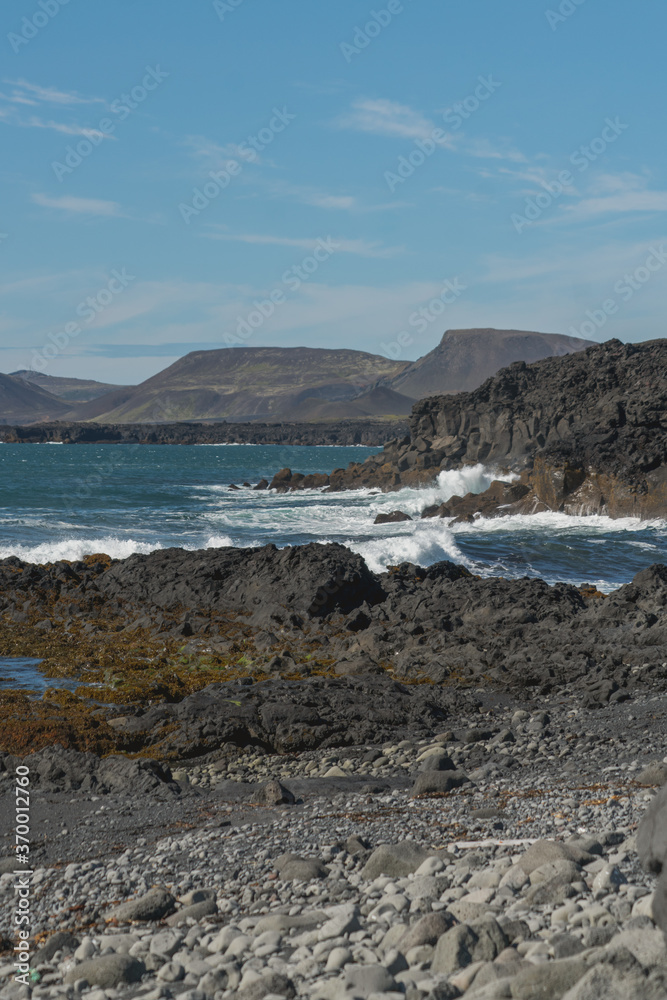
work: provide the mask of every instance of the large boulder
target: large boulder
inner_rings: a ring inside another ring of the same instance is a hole
[[[113,565],[97,581],[98,588],[106,597],[169,609],[181,607],[220,611],[252,611],[285,609],[304,616],[321,617],[335,611],[348,613],[366,601],[371,605],[383,599],[384,594],[377,579],[360,556],[341,545],[311,543],[307,545],[278,549],[272,544],[257,548],[242,549],[230,548],[198,550],[190,552],[177,548],[160,550],[147,555],[137,554]]]
[[[119,923],[128,922],[146,922],[159,920],[173,912],[176,900],[166,889],[154,888],[143,895],[122,904],[115,908],[110,915]]]
[[[114,792],[138,794],[142,795],[153,794],[179,795],[181,790],[177,783],[173,781],[170,769],[157,761],[148,759],[138,759],[132,760],[120,755],[116,755],[101,759],[93,754],[64,748],[56,743],[26,757],[24,762],[30,769],[32,784],[47,792],[83,790],[103,794]]]
[[[381,845],[373,852],[362,870],[363,878],[372,880],[381,875],[387,875],[393,877],[404,877],[416,871],[419,867],[428,857],[432,856],[434,852],[418,845],[411,841],[404,841],[393,845]]]
[[[65,977],[65,984],[72,984],[80,980],[86,980],[90,986],[98,986],[104,989],[113,989],[122,984],[136,983],[140,980],[146,970],[144,964],[135,958],[126,955],[108,954],[87,960],[70,968]]]

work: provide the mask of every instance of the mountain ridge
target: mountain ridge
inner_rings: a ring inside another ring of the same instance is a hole
[[[549,357],[557,357],[585,349],[594,342],[559,334],[545,334],[531,331],[507,330],[493,328],[447,329],[438,345],[425,355],[418,359],[391,380],[389,388],[416,399],[444,393],[474,390],[488,378],[515,361],[530,363]]]
[[[55,420],[65,417],[70,411],[71,405],[63,401],[40,387],[10,375],[0,373],[0,423],[29,422]]]
[[[581,350],[590,343],[561,335],[487,328],[446,331],[436,348],[416,361],[401,360],[350,349],[295,347],[239,347],[192,351],[136,386],[109,386],[109,392],[99,393],[104,384],[88,380],[65,379],[22,372],[9,377],[14,388],[0,396],[0,420],[6,424],[28,424],[56,418],[76,422],[127,423],[171,423],[181,421],[335,421],[343,419],[406,418],[417,400],[429,395],[458,392],[482,383],[484,375],[514,361],[531,361]],[[27,394],[18,399],[16,383],[47,396],[34,396],[32,412]],[[72,393],[80,397],[65,404]],[[90,394],[87,400],[81,399],[81,392]]]
[[[125,387],[119,385],[100,382],[96,380],[70,377],[53,376],[27,369],[22,369],[8,374],[12,377],[18,378],[31,384],[36,385],[58,398],[70,402],[86,402]]]

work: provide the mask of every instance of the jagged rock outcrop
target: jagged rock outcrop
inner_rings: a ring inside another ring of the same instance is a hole
[[[573,513],[603,513],[615,516],[663,517],[667,512],[667,339],[626,345],[614,340],[565,357],[551,358],[528,365],[521,361],[507,367],[472,393],[427,398],[414,405],[408,436],[388,443],[380,454],[332,473],[326,483],[331,491],[371,486],[387,490],[432,482],[440,471],[478,464],[519,472],[522,484],[528,488],[514,512],[550,509]],[[283,476],[282,489],[299,488],[300,483]]]
[[[93,697],[105,703],[89,710],[68,693],[55,692],[44,702],[27,701],[10,692],[0,708],[0,751],[22,752],[27,726],[42,746],[59,741],[64,747],[102,752],[147,750],[158,761],[208,752],[228,742],[242,747],[254,741],[281,751],[364,741],[399,728],[407,717],[431,727],[477,690],[521,696],[574,692],[585,708],[628,699],[641,690],[663,691],[667,667],[667,567],[655,564],[606,597],[592,586],[552,585],[537,579],[477,578],[463,567],[446,561],[424,568],[406,562],[375,575],[356,554],[338,544],[311,544],[278,550],[272,544],[258,549],[166,550],[116,561],[103,557],[38,566],[12,558],[0,561],[0,654],[25,656],[26,642],[54,677],[78,675],[82,684],[95,683]],[[113,769],[95,775],[97,784],[126,780]],[[153,772],[140,773],[135,780],[154,782]]]

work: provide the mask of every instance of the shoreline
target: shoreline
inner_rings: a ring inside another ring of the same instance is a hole
[[[20,691],[0,690],[1,752],[25,753],[57,741],[76,750],[156,756],[165,761],[205,756],[228,742],[241,746],[255,741],[274,752],[297,751],[385,734],[442,719],[457,706],[464,708],[483,696],[537,701],[546,695],[575,693],[592,708],[661,689],[667,674],[667,566],[655,565],[638,572],[632,581],[606,595],[590,585],[549,584],[534,578],[476,577],[463,567],[444,561],[425,568],[406,563],[382,573],[372,573],[362,558],[340,544],[192,550],[165,549],[116,561],[102,555],[41,566],[11,558],[0,561],[0,656],[42,658],[45,677],[78,679],[77,691],[53,690],[36,702]],[[374,691],[370,707],[362,692]]]
[[[75,693],[51,690],[38,702],[15,690],[0,693],[0,920],[9,928],[19,892],[29,919],[25,936],[0,940],[0,984],[8,1000],[24,1000],[27,981],[42,1000],[56,1000],[74,988],[83,998],[193,996],[206,1000],[263,1000],[268,994],[292,1000],[368,1000],[381,994],[406,1000],[502,1000],[540,995],[557,1000],[587,1000],[591,991],[659,1000],[667,987],[662,917],[665,887],[652,874],[660,847],[644,814],[667,775],[667,566],[651,566],[612,594],[535,580],[480,579],[449,562],[425,568],[406,563],[377,575],[344,546],[311,544],[284,549],[166,550],[116,561],[106,556],[42,565],[0,560],[0,654],[41,649],[54,677],[77,672],[84,686]],[[29,844],[29,866],[16,875],[14,824]],[[85,683],[93,683],[100,704],[88,700]]]
[[[30,898],[30,936],[21,947],[35,989],[48,1000],[79,983],[78,991],[116,989],[118,997],[172,995],[195,990],[207,1000],[224,995],[260,1000],[267,994],[321,1000],[388,992],[412,1000],[487,1000],[539,996],[585,1000],[594,984],[602,996],[662,997],[667,980],[664,938],[654,915],[655,877],[648,870],[644,815],[665,772],[664,695],[609,705],[589,717],[573,698],[544,699],[541,706],[497,705],[459,713],[451,729],[435,726],[420,734],[276,756],[254,746],[169,770],[149,762],[110,757],[95,767],[88,756],[53,749],[28,757],[18,773],[16,759],[0,754],[0,838],[12,836],[15,773],[30,775],[31,875],[20,880]],[[6,851],[0,861],[0,919],[9,929],[16,882]],[[0,981],[9,1000],[24,997],[15,985],[11,935],[2,941]]]
[[[170,445],[219,444],[267,444],[301,446],[381,446],[390,440],[407,432],[407,420],[357,420],[315,423],[220,422],[216,423],[194,422],[180,422],[164,424],[148,424],[138,423],[118,424],[55,422],[27,425],[0,425],[0,441],[12,444],[32,443]]]

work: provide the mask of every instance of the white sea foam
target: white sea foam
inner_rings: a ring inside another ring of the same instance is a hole
[[[616,576],[616,547],[631,544],[636,556],[628,562],[635,568],[660,560],[667,544],[667,522],[547,513],[475,520],[471,523],[454,524],[451,519],[420,519],[425,506],[446,502],[455,494],[482,493],[494,479],[515,480],[481,464],[440,473],[435,482],[423,487],[405,487],[389,494],[366,488],[338,493],[311,490],[280,494],[271,491],[231,490],[221,483],[170,482],[177,498],[168,508],[153,509],[150,497],[135,509],[104,510],[101,520],[83,504],[80,520],[59,508],[0,508],[0,559],[12,555],[34,563],[79,559],[94,552],[105,552],[117,559],[175,545],[191,550],[198,548],[254,547],[272,542],[279,546],[314,541],[343,543],[362,556],[376,573],[406,560],[424,566],[447,558],[481,575],[541,575],[550,579],[596,582],[601,591],[619,585],[594,576]],[[399,509],[411,515],[412,521],[375,525],[376,515]],[[618,579],[628,578],[620,565]]]
[[[221,548],[232,547],[234,544],[233,539],[227,535],[213,535],[208,538],[204,548]]]
[[[455,534],[471,532],[502,533],[512,531],[525,533],[529,532],[542,534],[555,531],[562,533],[593,535],[597,533],[622,533],[667,528],[667,521],[657,519],[648,521],[632,517],[614,519],[604,515],[573,515],[556,512],[543,512],[529,515],[516,515],[494,518],[477,518],[473,524],[452,524],[451,529]]]
[[[493,481],[512,482],[520,477],[515,473],[500,473],[481,464],[456,470],[444,471],[438,475],[438,488],[445,502],[455,495],[464,495],[469,492],[476,494],[483,492],[490,486]]]
[[[84,556],[96,553],[105,553],[116,559],[123,559],[135,553],[145,554],[163,547],[159,542],[151,543],[139,542],[132,539],[120,539],[114,536],[107,536],[99,538],[71,538],[53,542],[46,542],[36,545],[0,545],[0,559],[15,556],[26,562],[40,564],[62,560],[81,560]]]
[[[443,560],[449,560],[473,569],[473,564],[460,550],[451,531],[445,522],[441,521],[407,522],[392,527],[402,527],[403,532],[371,540],[362,541],[352,538],[345,542],[351,549],[362,556],[371,570],[375,572],[384,572],[389,565],[396,565],[402,562],[410,562],[424,566]]]

